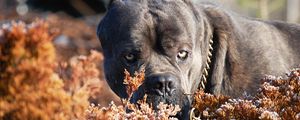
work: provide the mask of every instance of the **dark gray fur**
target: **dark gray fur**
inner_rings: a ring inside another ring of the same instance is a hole
[[[186,117],[192,98],[189,94],[194,93],[200,82],[205,63],[207,59],[208,48],[210,36],[214,41],[213,60],[209,76],[206,91],[215,94],[222,94],[236,97],[241,95],[245,92],[252,94],[256,92],[259,86],[260,80],[265,74],[278,75],[282,75],[290,69],[297,66],[300,62],[300,26],[296,24],[292,24],[275,21],[266,21],[244,17],[227,11],[217,5],[205,2],[194,4],[187,0],[113,0],[109,6],[108,11],[99,25],[97,32],[102,45],[105,58],[104,62],[105,70],[105,75],[110,86],[115,93],[123,98],[127,97],[123,83],[124,69],[128,69],[131,73],[140,70],[141,66],[145,66],[146,73],[146,81],[134,95],[132,102],[140,99],[145,93],[145,89],[147,86],[147,81],[151,81],[147,77],[156,74],[170,73],[178,78],[175,94],[167,96],[149,95],[147,100],[155,106],[160,102],[178,104],[183,108],[183,112],[179,115]],[[138,61],[133,64],[127,64],[123,59],[123,55],[132,51],[139,51],[138,56]],[[190,51],[189,58],[185,61],[181,62],[176,59],[177,52],[182,49]]]

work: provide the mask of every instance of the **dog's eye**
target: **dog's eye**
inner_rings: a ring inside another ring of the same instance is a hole
[[[184,50],[182,50],[178,52],[177,57],[182,60],[185,60],[188,56],[188,52]]]
[[[131,53],[128,54],[123,57],[125,58],[127,62],[134,62],[136,59],[135,55]]]

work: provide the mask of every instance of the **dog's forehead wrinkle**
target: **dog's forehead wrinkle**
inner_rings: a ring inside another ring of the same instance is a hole
[[[115,41],[116,44],[112,44],[113,48],[123,48],[123,46],[126,48],[144,48],[145,44],[149,44],[148,41],[150,41],[151,37],[151,35],[146,35],[150,33],[148,32],[150,31],[146,31],[153,28],[146,28],[148,27],[147,25],[153,23],[146,22],[143,19],[143,15],[141,14],[136,14],[132,20],[125,20],[124,23],[119,25],[122,28],[117,29],[117,28],[110,30],[109,34],[114,34],[116,33],[118,35],[110,35],[110,40],[106,40],[109,41]],[[129,31],[127,32],[118,32],[120,31]]]
[[[139,51],[143,50],[140,48],[142,48],[142,44],[139,44],[137,41],[136,43],[132,41],[119,41],[121,42],[114,45],[116,47],[114,48],[118,48],[120,49],[114,49],[115,52],[114,53],[118,55],[126,53],[130,53],[132,52]]]
[[[155,55],[152,54],[151,57],[150,56],[145,64],[146,70],[146,72],[166,72],[179,73],[180,69],[180,67],[176,63],[165,56],[156,54],[154,53]],[[165,66],[165,67],[163,67],[161,66]],[[168,65],[166,66],[164,65]]]
[[[168,51],[177,50],[183,46],[190,48],[192,48],[193,44],[193,42],[190,38],[188,34],[185,32],[179,32],[177,31],[183,31],[181,30],[185,31],[183,29],[179,29],[179,28],[183,28],[181,27],[178,28],[178,30],[172,32],[167,30],[168,31],[163,31],[158,34],[159,38],[160,39],[156,39],[156,47],[161,47],[164,51]]]
[[[156,11],[157,15],[159,18],[157,21],[157,30],[158,30],[156,35],[158,38],[156,42],[161,42],[168,47],[172,45],[172,42],[179,42],[175,44],[182,44],[180,43],[188,42],[192,43],[196,40],[195,39],[193,34],[195,34],[196,30],[194,22],[192,20],[192,15],[186,16],[188,15],[181,15],[184,14],[179,11],[176,13],[172,12],[168,12],[171,14],[166,14],[166,12],[158,11]],[[170,42],[169,43],[171,44],[164,44],[166,43]],[[189,21],[187,22],[182,22],[184,21]],[[177,17],[180,16],[182,17]]]

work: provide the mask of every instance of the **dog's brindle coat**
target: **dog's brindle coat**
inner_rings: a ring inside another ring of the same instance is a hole
[[[147,93],[148,96],[147,101],[151,103],[155,106],[160,102],[180,105],[183,110],[180,116],[185,116],[190,106],[192,99],[190,94],[194,93],[199,85],[207,59],[207,55],[209,51],[209,40],[213,38],[213,55],[205,91],[215,94],[221,94],[233,96],[241,96],[244,92],[251,93],[255,93],[259,85],[261,79],[265,74],[280,75],[292,68],[297,66],[300,62],[300,26],[296,24],[292,24],[275,21],[264,21],[240,16],[227,11],[216,5],[205,2],[194,4],[188,0],[113,0],[109,6],[107,13],[99,25],[97,33],[101,41],[105,58],[104,62],[106,78],[113,91],[123,98],[128,97],[123,82],[124,75],[123,73],[124,69],[129,70],[132,74],[144,65],[146,76],[145,82],[133,96],[132,101],[135,102]]]

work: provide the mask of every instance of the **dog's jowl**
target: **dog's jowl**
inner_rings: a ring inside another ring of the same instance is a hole
[[[263,78],[265,74],[280,75],[292,68],[297,66],[300,62],[300,26],[296,24],[292,24],[275,21],[266,21],[243,17],[232,13],[214,4],[204,2],[194,3],[188,0],[112,0],[107,9],[107,13],[100,23],[97,31],[103,50],[105,58],[104,63],[106,79],[114,92],[122,98],[128,97],[123,82],[125,69],[132,73],[144,67],[146,76],[144,82],[138,90],[133,96],[131,101],[135,102],[147,94],[147,101],[155,107],[161,102],[180,105],[182,110],[179,114],[180,117],[186,117],[192,101],[192,94],[200,87],[204,88],[206,92],[214,94],[222,94],[236,97],[241,95],[245,92],[252,94],[256,92],[261,78]]]

